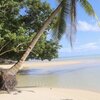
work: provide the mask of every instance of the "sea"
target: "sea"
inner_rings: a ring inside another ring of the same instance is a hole
[[[88,90],[91,91],[100,92],[100,55],[94,55],[92,56],[83,56],[71,57],[55,59],[52,61],[67,61],[65,62],[72,61],[80,61],[83,63],[74,64],[70,64],[62,65],[59,67],[57,66],[53,68],[53,67],[44,69],[38,68],[26,70],[21,70],[17,76],[18,83],[17,87],[42,87],[59,88],[76,89]],[[33,60],[33,62],[37,63],[39,62],[35,60],[35,61]]]

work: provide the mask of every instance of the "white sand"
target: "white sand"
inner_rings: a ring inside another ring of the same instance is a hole
[[[35,61],[31,62],[33,61],[30,62],[26,61],[23,65],[24,69],[28,69],[37,68],[46,68],[51,67],[49,68],[54,67],[52,68],[57,67],[61,66],[59,67],[66,65],[70,65],[82,63],[84,61],[80,62],[82,61],[73,61],[69,60],[71,61],[39,61],[35,62],[37,61],[33,62]],[[7,64],[3,65],[0,65],[0,68],[11,68],[9,67],[13,66],[13,64],[5,65]]]
[[[6,94],[0,94],[0,100],[100,100],[100,93],[97,93],[88,91],[78,90],[70,89],[54,88],[21,88],[20,91],[21,89],[21,93],[15,92],[11,92],[10,94],[4,93]]]

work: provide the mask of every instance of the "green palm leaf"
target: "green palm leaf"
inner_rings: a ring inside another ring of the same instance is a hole
[[[54,40],[56,39],[57,41],[60,40],[65,33],[67,34],[67,37],[70,42],[71,46],[72,46],[75,39],[75,34],[77,30],[76,27],[76,22],[77,24],[76,19],[76,14],[77,16],[76,11],[76,4],[77,2],[81,4],[81,5],[84,9],[88,15],[93,16],[95,17],[95,13],[91,5],[88,1],[89,0],[56,0],[60,3],[62,3],[62,7],[60,11],[59,12],[58,17],[57,15],[57,20],[54,27],[53,32],[54,30],[53,35]]]
[[[81,5],[84,9],[88,15],[95,16],[95,13],[90,3],[86,0],[78,0]]]
[[[62,3],[62,7],[58,15],[57,20],[54,27],[53,32],[54,30],[53,38],[57,40],[60,40],[64,34],[66,30],[67,25],[66,21],[68,20],[65,20],[69,17],[70,11],[69,13],[70,6],[70,2],[69,4],[68,0],[63,0]],[[60,1],[62,0],[58,0]]]

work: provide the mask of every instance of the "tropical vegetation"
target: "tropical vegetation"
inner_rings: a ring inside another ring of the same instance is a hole
[[[40,27],[39,31],[37,31],[35,36],[33,38],[30,44],[23,55],[22,56],[17,63],[5,72],[2,71],[1,78],[0,82],[2,83],[1,86],[5,91],[6,88],[6,90],[14,88],[15,84],[13,86],[13,84],[15,80],[15,78],[14,78],[17,73],[28,56],[29,54],[32,50],[44,32],[50,24],[53,19],[54,19],[56,15],[57,16],[57,20],[58,19],[55,24],[54,31],[55,29],[54,34],[54,39],[57,39],[57,42],[62,37],[65,32],[67,26],[67,35],[69,40],[71,44],[72,47],[73,41],[72,42],[74,35],[76,32],[76,9],[77,5],[75,4],[80,3],[82,7],[83,7],[86,12],[87,13],[92,16],[96,16],[95,15],[94,11],[92,7],[88,1],[89,0],[58,0],[58,2],[60,2],[58,6],[45,20],[45,21],[42,22],[42,26]],[[24,0],[26,1],[28,0]],[[34,16],[36,16],[35,14]]]
[[[7,59],[16,60],[20,59],[20,58],[25,51],[32,39],[36,34],[37,30],[38,32],[40,28],[45,20],[50,14],[52,11],[52,10],[49,5],[45,2],[40,2],[40,0],[28,0],[25,2],[14,0],[1,0],[0,3],[0,58],[5,59],[3,60]],[[42,59],[42,60],[46,59],[50,60],[54,58],[58,57],[58,48],[61,46],[51,40],[47,40],[48,31],[51,29],[54,23],[51,23],[47,29],[43,32],[43,34],[39,40],[35,47],[31,52],[27,59]],[[1,61],[2,63],[2,60]]]

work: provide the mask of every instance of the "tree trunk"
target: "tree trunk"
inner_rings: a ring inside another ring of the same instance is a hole
[[[62,7],[62,1],[59,6],[55,9],[49,17],[45,22],[41,29],[40,30],[32,40],[29,46],[26,51],[18,62],[13,66],[9,69],[7,73],[12,74],[10,75],[15,75],[20,69],[21,68],[24,61],[25,61],[29,54],[32,50],[39,39],[43,33],[44,31],[53,19],[58,12],[59,12]]]

